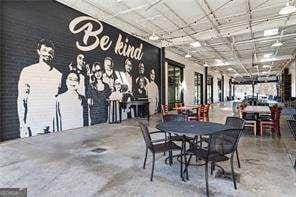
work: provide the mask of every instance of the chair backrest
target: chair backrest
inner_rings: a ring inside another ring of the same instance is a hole
[[[258,113],[249,113],[243,112],[242,115],[243,119],[246,120],[257,120],[258,119],[257,114]]]
[[[151,135],[150,137],[149,131],[147,125],[144,125],[146,124],[140,122],[139,125],[141,129],[142,134],[147,148],[149,148],[152,152],[153,150],[153,144],[151,140]]]
[[[272,120],[277,121],[279,121],[282,109],[283,108],[276,106],[278,105],[274,105],[271,109],[270,107],[271,112],[271,116]]]
[[[183,113],[182,112],[182,110],[177,108],[184,106],[182,105],[184,104],[180,102],[176,102],[175,104],[176,112],[179,114]]]
[[[205,112],[206,108],[205,109],[205,105],[200,105],[198,108],[198,112],[200,116],[203,116]]]
[[[236,149],[243,130],[241,129],[229,129],[212,135],[211,135],[209,140],[208,147],[208,158],[216,154],[222,155],[233,154]]]
[[[168,105],[162,104],[161,107],[161,111],[163,117],[165,115],[168,114]]]
[[[226,120],[225,125],[230,127],[234,129],[243,129],[245,125],[245,121],[246,122],[244,119],[237,117],[227,117]]]
[[[294,135],[295,141],[296,139],[296,120],[287,120],[288,122],[288,124],[292,133],[293,137]]]
[[[166,114],[168,115],[164,115],[162,119],[164,123],[165,122],[182,122],[187,121],[187,116],[182,114]]]

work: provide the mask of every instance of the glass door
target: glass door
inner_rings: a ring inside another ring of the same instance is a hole
[[[194,103],[197,104],[202,104],[203,102],[203,75],[199,73],[195,72],[194,79]]]
[[[222,80],[220,79],[219,78],[217,84],[218,82],[217,86],[218,84],[218,93],[219,101],[222,102],[223,100],[222,95],[223,97],[222,92]]]
[[[213,77],[210,75],[208,75],[207,78],[207,98],[208,102],[214,103],[213,102]]]
[[[183,90],[182,86],[183,78],[183,68],[175,65],[168,64],[168,100],[169,110],[170,110],[175,107],[174,106],[176,102],[182,102],[183,104]]]

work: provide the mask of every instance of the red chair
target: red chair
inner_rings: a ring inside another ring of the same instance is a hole
[[[162,116],[164,116],[168,114],[168,105],[162,104],[161,107],[161,112]]]
[[[263,132],[264,132],[266,128],[273,129],[277,136],[281,136],[280,129],[280,117],[282,108],[276,106],[271,108],[271,119],[267,120],[261,120],[260,123],[260,135],[263,136]]]
[[[210,122],[209,121],[209,114],[210,104],[208,104],[204,106],[204,113],[203,118],[204,116],[204,121]]]
[[[209,111],[210,105],[208,104],[206,105],[201,105],[197,107],[196,108],[196,112],[194,116],[188,117],[188,121],[192,120],[203,121],[207,121],[208,123],[209,119]]]

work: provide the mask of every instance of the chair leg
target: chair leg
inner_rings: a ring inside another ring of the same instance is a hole
[[[206,187],[206,193],[207,197],[209,197],[209,192],[208,177],[208,162],[206,162],[205,165],[205,173]]]
[[[213,175],[214,167],[214,162],[211,162],[211,169],[210,174]]]
[[[231,164],[232,177],[235,190],[236,189],[237,189],[235,177],[234,171],[233,160],[233,155],[230,160]]]
[[[295,158],[294,168],[296,169],[296,160]]]
[[[186,173],[186,179],[189,180],[188,173],[188,168],[190,161],[192,157],[192,155],[190,155],[189,158],[185,164],[185,169],[184,170]]]
[[[154,168],[155,162],[155,153],[153,153],[153,160],[152,164],[151,175],[150,180],[153,181]]]
[[[236,155],[237,159],[238,167],[241,168],[239,157],[237,148],[236,150]]]
[[[254,134],[256,137],[257,133],[257,124],[254,124],[253,131],[254,129]]]
[[[148,148],[146,146],[146,150],[145,157],[143,165],[143,169],[145,169],[146,161],[148,152]]]

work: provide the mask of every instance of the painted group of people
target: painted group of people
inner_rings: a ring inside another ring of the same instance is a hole
[[[108,101],[112,100],[123,101],[129,101],[132,97],[139,98],[146,98],[150,101],[149,110],[151,115],[157,112],[159,103],[159,96],[158,87],[155,81],[155,70],[151,69],[149,75],[149,79],[144,76],[145,68],[143,63],[138,64],[138,74],[134,77],[132,73],[133,66],[130,59],[126,59],[124,63],[124,71],[114,71],[114,64],[112,58],[106,57],[102,64],[99,62],[95,62],[90,65],[86,63],[84,54],[78,54],[75,62],[70,63],[68,71],[63,74],[52,66],[52,61],[54,58],[54,44],[48,40],[43,39],[38,42],[37,51],[39,58],[37,63],[26,67],[21,71],[18,87],[18,110],[20,125],[20,137],[25,137],[90,125],[107,122],[108,116]],[[129,116],[133,117],[133,108],[128,105],[123,110],[123,120]],[[66,91],[62,92],[60,91],[63,84],[66,84]]]

